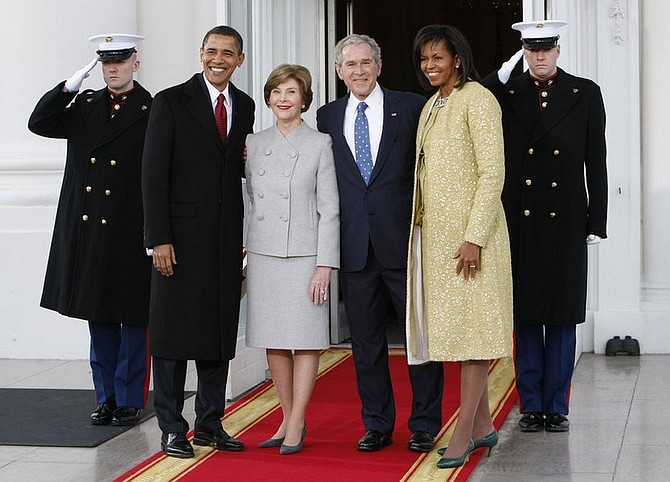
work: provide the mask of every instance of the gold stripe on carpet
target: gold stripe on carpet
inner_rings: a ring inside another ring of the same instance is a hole
[[[437,448],[447,445],[455,426],[458,414],[458,409],[443,427],[437,437],[436,444],[436,449],[428,453],[420,455],[417,460],[401,480],[401,482],[447,481],[455,480],[463,467],[452,469],[440,469],[435,465],[439,459]],[[503,407],[507,399],[514,393],[514,367],[512,357],[497,360],[491,364],[489,372],[489,403],[493,418],[497,416]]]
[[[279,407],[276,391],[274,384],[270,384],[251,398],[236,405],[226,413],[223,420],[224,426],[227,432],[234,436],[240,436]],[[190,459],[181,459],[162,455],[144,467],[127,478],[119,479],[120,482],[151,482],[172,480],[177,480],[204,462],[217,451],[208,447],[194,446],[195,457]],[[323,352],[320,357],[319,364],[319,378],[344,361],[347,357],[351,356],[351,351],[344,349],[331,349]]]

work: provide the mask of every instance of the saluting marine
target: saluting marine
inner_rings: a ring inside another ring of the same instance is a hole
[[[89,38],[98,45],[95,59],[40,98],[27,125],[33,133],[50,138],[67,139],[67,157],[40,306],[68,316],[88,320],[90,335],[90,362],[98,407],[90,416],[93,425],[131,425],[137,422],[146,401],[149,374],[146,348],[151,264],[143,249],[143,221],[140,180],[142,151],[152,98],[150,93],[132,78],[140,66],[135,43],[145,37],[125,34],[105,34]],[[100,61],[106,87],[100,90],[86,90],[77,95],[82,83]]]
[[[511,27],[521,32],[523,48],[482,82],[496,95],[502,109],[505,144],[505,182],[502,198],[509,229],[513,270],[517,385],[522,416],[519,424],[522,431],[540,431],[564,432],[568,430],[569,391],[574,364],[576,333],[576,325],[585,322],[587,279],[587,244],[594,244],[606,237],[607,195],[605,112],[600,88],[591,80],[573,76],[556,66],[560,54],[559,29],[567,24],[559,19],[516,23]],[[508,82],[511,71],[523,54],[529,70]]]

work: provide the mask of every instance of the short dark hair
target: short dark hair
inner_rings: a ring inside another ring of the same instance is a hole
[[[313,92],[311,87],[312,81],[311,75],[308,69],[303,66],[295,64],[281,64],[274,69],[270,74],[264,86],[264,97],[266,105],[270,106],[269,101],[271,91],[279,85],[290,79],[295,79],[299,86],[304,105],[301,109],[301,112],[306,112],[309,108],[313,99]]]
[[[236,45],[238,49],[238,54],[243,54],[243,40],[241,36],[238,31],[231,27],[221,25],[213,28],[206,33],[203,39],[201,48],[203,48],[211,35],[220,35],[232,37],[235,39]]]
[[[474,65],[474,61],[471,49],[469,43],[464,35],[456,28],[450,25],[429,25],[421,28],[414,39],[413,50],[413,55],[414,65],[418,80],[421,86],[427,91],[434,90],[421,70],[421,62],[422,48],[428,43],[436,43],[443,42],[448,52],[453,56],[458,56],[460,60],[460,75],[459,79],[454,87],[458,88],[464,83],[470,81],[480,81],[480,77]]]

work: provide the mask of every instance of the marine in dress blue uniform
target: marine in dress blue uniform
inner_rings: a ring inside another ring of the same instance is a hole
[[[89,38],[99,47],[92,61],[42,97],[31,115],[28,126],[32,132],[45,137],[67,139],[67,157],[41,302],[41,306],[71,317],[88,320],[90,336],[90,363],[98,407],[90,416],[93,425],[130,425],[137,422],[146,401],[149,375],[147,351],[147,331],[151,264],[143,249],[143,224],[140,183],[141,161],[146,126],[152,99],[150,93],[133,80],[133,73],[140,67],[136,55],[136,41],[144,37],[125,34],[106,34]],[[83,81],[98,62],[102,62],[106,88],[99,90],[86,90],[77,95]]]
[[[522,431],[568,431],[569,393],[574,364],[576,325],[585,322],[587,279],[587,245],[595,243],[606,237],[607,185],[604,105],[599,87],[591,80],[572,76],[555,65],[560,54],[559,31],[567,22],[558,20],[515,23],[512,27],[521,32],[524,55],[530,70],[508,82],[509,74],[522,53],[517,53],[498,70],[482,81],[496,96],[502,108],[505,143],[506,179],[502,197],[508,223],[512,251],[515,331],[515,365],[522,417],[519,423]]]

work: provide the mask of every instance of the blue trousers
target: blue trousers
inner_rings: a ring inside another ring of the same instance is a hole
[[[547,414],[552,413],[568,414],[570,386],[574,367],[576,336],[576,326],[528,325],[515,324],[515,355],[516,381],[521,413],[539,412]]]
[[[90,342],[90,362],[97,403],[103,403],[115,398],[117,406],[123,407],[144,408],[148,392],[149,362],[147,355],[147,327],[117,323],[95,323],[89,322]]]

